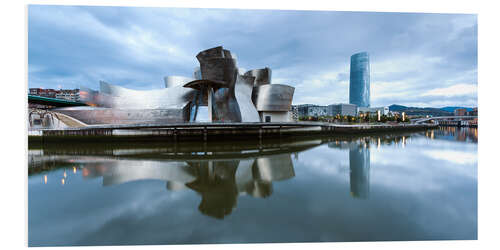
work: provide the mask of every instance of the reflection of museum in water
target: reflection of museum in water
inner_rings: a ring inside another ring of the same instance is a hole
[[[292,158],[292,153],[297,158],[299,152],[321,145],[326,141],[313,140],[305,142],[297,142],[292,146],[284,144],[270,144],[272,147],[234,151],[217,152],[212,149],[202,152],[188,152],[193,148],[185,147],[184,152],[170,153],[155,148],[147,149],[112,149],[105,151],[104,155],[98,155],[88,156],[71,149],[64,149],[59,152],[48,150],[30,150],[30,175],[35,174],[40,171],[50,170],[50,165],[55,161],[69,167],[64,171],[80,172],[84,179],[102,178],[102,185],[106,187],[141,180],[158,180],[165,181],[165,188],[170,192],[176,192],[184,190],[193,190],[202,197],[198,207],[203,214],[218,218],[223,218],[231,213],[237,206],[238,195],[247,195],[257,198],[267,198],[273,194],[273,182],[291,180],[295,175],[294,164]],[[381,144],[401,144],[402,147],[409,137],[403,136],[384,138],[373,138],[369,141],[363,137],[352,140],[329,140],[327,146],[333,149],[348,150],[350,194],[355,199],[368,199],[370,194],[370,146],[379,148]],[[47,182],[47,175],[44,174],[42,182]],[[60,181],[64,184],[64,178]]]
[[[240,159],[221,159],[177,161],[124,161],[104,162],[88,164],[82,169],[82,175],[86,178],[103,177],[103,186],[114,185],[137,180],[148,179],[165,180],[168,191],[176,191],[189,188],[199,193],[202,199],[198,209],[203,213],[214,217],[221,218],[231,213],[232,209],[236,207],[238,195],[246,194],[256,197],[266,197],[272,194],[272,182],[284,180],[291,178],[295,175],[290,154],[281,154],[256,158]]]

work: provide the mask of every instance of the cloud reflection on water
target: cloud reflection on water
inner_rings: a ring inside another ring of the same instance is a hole
[[[320,146],[317,142],[301,148],[279,145],[284,148],[266,155],[214,156],[175,156],[158,149],[150,155],[144,150],[135,157],[133,151],[111,150],[122,153],[112,156],[83,154],[54,156],[50,150],[37,155],[45,159],[45,164],[54,164],[60,167],[40,175],[33,169],[29,180],[29,245],[83,245],[140,244],[278,242],[452,239],[477,239],[477,162],[472,161],[462,164],[446,160],[438,160],[427,155],[427,151],[477,152],[477,144],[448,140],[439,140],[439,133],[435,132],[432,139],[426,132],[391,136],[368,136],[352,139],[333,139]],[[63,175],[64,167],[71,171],[76,164],[78,170],[76,175],[70,174],[64,188],[49,181]],[[49,183],[44,184],[39,179],[48,174]],[[77,228],[79,233],[71,234],[71,228]],[[74,178],[85,173],[85,178]]]

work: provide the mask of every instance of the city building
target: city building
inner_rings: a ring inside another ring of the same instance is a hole
[[[463,108],[458,108],[460,109],[455,109],[454,111],[454,115],[457,116],[465,116],[467,111],[467,109]]]
[[[466,112],[466,115],[469,116],[478,116],[478,108],[476,107],[474,108],[470,111]]]
[[[52,89],[34,88],[30,88],[29,91],[29,95],[39,96],[44,97],[52,98],[63,99],[71,101],[80,101],[80,95],[79,97],[80,92],[79,89],[64,89],[56,90]]]
[[[370,72],[369,55],[365,52],[361,52],[351,56],[350,71],[349,97],[349,103],[357,105],[359,107],[370,107]]]
[[[29,94],[32,95],[51,98],[56,98],[56,94],[58,93],[56,90],[52,89],[34,88],[30,88],[29,90]]]
[[[308,114],[309,116],[318,117],[323,116],[327,116],[328,114],[327,106],[313,106],[308,108]]]
[[[79,89],[62,89],[58,91],[57,90],[55,98],[68,100],[77,102],[80,101],[80,93]]]
[[[350,104],[333,104],[326,106],[317,105],[311,104],[302,104],[300,105],[296,105],[297,111],[299,117],[305,117],[312,116],[310,117],[330,116],[334,116],[338,115],[345,116],[356,116],[357,110],[356,105]]]
[[[357,112],[357,106],[353,104],[332,104],[327,106],[327,115],[330,116],[334,116],[338,115],[343,116],[356,116]]]
[[[380,114],[388,116],[390,114],[389,109],[390,108],[386,106],[384,107],[358,107],[357,110],[358,114],[362,113],[364,114],[368,113],[371,115],[376,115],[380,110]]]
[[[328,108],[327,106],[323,106],[311,104],[302,104],[297,106],[298,112],[299,117],[306,117],[310,116],[312,117],[327,116],[328,114]]]
[[[297,105],[292,105],[290,112],[291,112],[292,116],[292,121],[296,121],[295,122],[299,120],[299,116],[298,107]]]
[[[301,105],[296,105],[297,109],[297,112],[299,117],[303,117],[308,116],[308,107],[316,106],[318,105],[308,104],[299,104]]]

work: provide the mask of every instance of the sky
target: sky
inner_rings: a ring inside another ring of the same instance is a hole
[[[252,69],[268,67],[272,69],[272,83],[295,86],[293,104],[313,104],[324,105],[349,102],[349,85],[350,55],[364,51],[370,54],[371,106],[387,106],[393,104],[418,107],[477,106],[477,14],[443,14],[270,10],[159,8],[83,6],[28,5],[28,88],[36,87],[64,89],[88,87],[98,90],[100,80],[137,90],[164,88],[163,77],[169,75],[192,76],[194,69],[200,65],[195,56],[200,51],[221,45],[236,55],[241,72]]]

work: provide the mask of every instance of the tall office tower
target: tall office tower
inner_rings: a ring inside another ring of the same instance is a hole
[[[367,52],[361,52],[351,56],[350,73],[349,103],[357,105],[359,107],[370,107],[370,71],[369,56]]]

